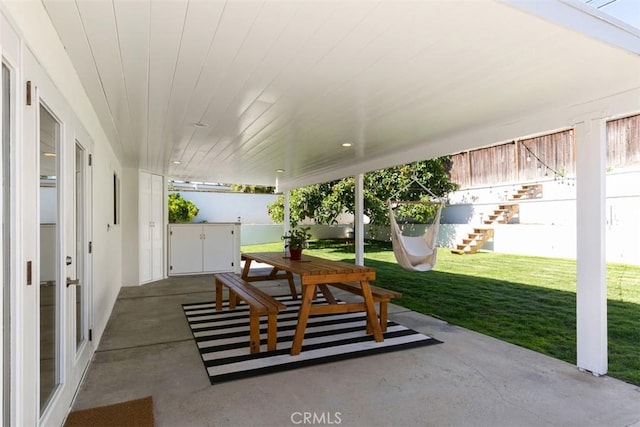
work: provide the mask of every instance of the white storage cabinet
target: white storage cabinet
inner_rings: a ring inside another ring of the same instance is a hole
[[[166,200],[164,192],[166,185],[162,176],[140,171],[139,176],[139,272],[139,280],[140,284],[163,279],[164,274],[164,219],[163,215],[166,208]]]
[[[197,274],[232,271],[240,274],[240,223],[207,223],[203,224],[169,224],[169,275]]]

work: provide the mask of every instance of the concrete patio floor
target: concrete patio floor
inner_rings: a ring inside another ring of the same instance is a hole
[[[105,405],[152,395],[156,426],[275,426],[310,425],[315,413],[315,425],[374,426],[640,426],[640,388],[609,377],[597,377],[581,372],[573,365],[392,305],[390,309],[390,319],[441,340],[442,344],[326,364],[214,385],[210,384],[181,307],[183,303],[214,300],[214,287],[210,275],[171,278],[139,287],[122,289],[107,327],[75,401],[73,410]],[[281,282],[257,282],[258,286],[273,295],[287,294],[289,286]],[[312,414],[305,423],[304,413]],[[342,298],[349,299],[343,293],[335,292]]]

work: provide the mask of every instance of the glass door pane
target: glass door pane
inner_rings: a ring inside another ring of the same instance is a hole
[[[59,258],[58,249],[58,188],[57,184],[59,167],[57,158],[59,150],[60,130],[60,124],[44,106],[40,104],[40,170],[40,192],[39,196],[40,216],[40,300],[40,414],[44,412],[59,382],[60,377],[58,368],[59,348],[59,286],[64,285],[59,283],[58,262]]]
[[[84,290],[86,286],[85,280],[85,254],[87,253],[85,231],[85,176],[86,154],[82,146],[76,141],[75,152],[75,235],[76,239],[75,268],[75,278],[79,280],[79,285],[75,286],[76,300],[75,306],[76,332],[76,350],[84,342],[86,329],[85,322],[86,316],[84,308]]]

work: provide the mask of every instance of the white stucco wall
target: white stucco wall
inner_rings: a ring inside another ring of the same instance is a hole
[[[93,245],[94,249],[93,262],[94,273],[93,294],[94,333],[100,337],[106,326],[114,304],[122,284],[122,247],[123,225],[113,226],[113,176],[114,172],[122,176],[120,164],[109,144],[104,143],[100,144],[95,145],[93,173]],[[121,181],[122,188],[128,183]]]
[[[241,245],[250,245],[280,242],[283,234],[283,224],[241,224]]]
[[[278,195],[270,194],[231,193],[215,192],[204,192],[170,191],[169,194],[174,193],[179,193],[184,199],[192,201],[198,208],[199,212],[192,222],[237,222],[239,217],[242,224],[274,224],[268,214],[267,206],[277,200]]]
[[[139,285],[139,235],[138,212],[139,194],[138,190],[139,180],[139,170],[136,168],[124,168],[122,171],[122,177],[121,182],[127,185],[121,185],[121,208],[122,230],[122,281],[124,286]]]
[[[522,184],[508,184],[464,189],[450,194],[449,199],[449,205],[443,213],[442,222],[448,224],[479,224],[500,204],[508,204],[517,203],[521,206],[519,218],[514,222],[533,224],[576,224],[576,181],[572,178],[555,180],[551,178],[542,182],[542,197],[537,199],[510,200],[511,196],[520,188]],[[607,195],[607,221],[634,221],[633,200],[640,198],[640,170],[619,170],[608,173],[606,177]]]

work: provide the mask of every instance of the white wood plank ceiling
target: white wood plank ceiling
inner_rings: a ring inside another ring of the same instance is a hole
[[[573,106],[640,88],[640,63],[638,55],[545,20],[500,1],[196,1],[42,0],[115,150],[125,165],[162,173],[179,180],[274,185],[278,176],[281,184],[300,184],[432,157],[497,142],[486,135],[468,138],[454,146],[442,143],[452,136],[490,125],[497,129],[541,111]]]

